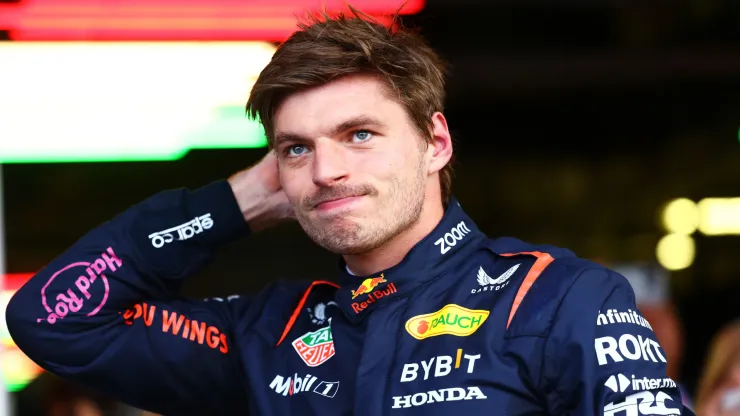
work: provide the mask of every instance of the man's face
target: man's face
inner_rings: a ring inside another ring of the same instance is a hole
[[[426,193],[429,153],[426,144],[400,104],[390,98],[381,81],[372,76],[352,76],[336,80],[326,85],[291,95],[279,107],[275,116],[275,150],[278,156],[281,183],[302,227],[315,242],[333,252],[340,254],[361,254],[373,250],[415,224],[420,217]]]

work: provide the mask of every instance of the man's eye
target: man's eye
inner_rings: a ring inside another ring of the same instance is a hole
[[[293,145],[286,148],[285,152],[287,156],[299,156],[306,152],[306,146],[302,145]]]
[[[372,134],[370,131],[364,130],[359,130],[355,132],[354,132],[352,137],[353,141],[359,142],[363,142],[368,140],[372,138]]]

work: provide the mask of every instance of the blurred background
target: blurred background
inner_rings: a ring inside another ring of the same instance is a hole
[[[721,415],[719,408],[738,406],[733,394],[740,388],[740,260],[740,2],[729,0],[660,1],[596,0],[407,0],[404,22],[419,29],[451,65],[446,112],[456,145],[457,159],[453,192],[485,233],[562,246],[621,271],[635,287],[639,306],[654,328],[669,357],[671,376],[683,386],[689,401],[706,403],[705,415]],[[266,152],[261,126],[245,118],[243,109],[251,84],[278,44],[295,29],[295,14],[325,6],[331,11],[340,10],[339,1],[293,0],[0,0],[0,275],[4,275],[0,297],[0,315],[14,289],[87,231],[133,204],[163,189],[201,186],[252,164]],[[312,243],[294,223],[227,247],[212,266],[187,283],[185,294],[202,297],[255,292],[279,276],[332,279],[336,259]],[[0,321],[2,378],[6,392],[0,415],[131,415],[141,413],[44,374],[17,350]],[[358,0],[350,3],[380,18],[402,5],[396,0]]]

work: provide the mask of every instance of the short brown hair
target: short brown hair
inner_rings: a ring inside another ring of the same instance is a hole
[[[253,119],[259,118],[265,130],[270,148],[274,142],[274,113],[285,98],[296,92],[323,85],[339,77],[364,73],[375,74],[385,82],[390,91],[404,108],[422,136],[429,143],[432,139],[430,131],[432,113],[443,110],[445,97],[444,83],[445,67],[443,61],[418,33],[402,27],[398,12],[387,25],[351,7],[349,15],[342,13],[333,17],[325,13],[308,15],[305,21],[299,23],[299,29],[278,47],[270,62],[261,72],[252,89],[246,107],[247,114]],[[440,173],[440,183],[443,202],[447,206],[451,194],[452,160]]]

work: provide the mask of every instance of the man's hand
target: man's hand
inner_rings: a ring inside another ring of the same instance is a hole
[[[233,175],[228,179],[242,213],[251,230],[255,232],[268,228],[282,221],[295,218],[294,212],[280,184],[277,158],[274,151],[270,151],[264,158],[254,165]]]

